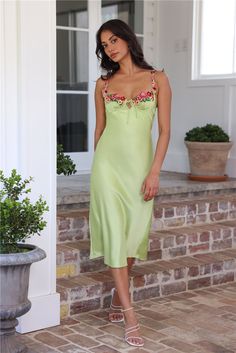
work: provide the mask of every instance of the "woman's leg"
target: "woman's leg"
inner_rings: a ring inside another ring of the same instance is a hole
[[[113,297],[113,304],[118,306],[121,305],[120,299],[118,294],[117,290],[116,290]],[[134,262],[135,260],[135,258],[131,257],[133,258],[127,258],[128,270],[128,274],[129,276]],[[128,285],[129,283],[129,277],[128,279]],[[119,315],[120,317],[120,314]]]
[[[131,270],[135,260],[135,258],[131,257],[132,258],[127,258],[128,268],[128,272],[130,276],[130,274]]]
[[[115,286],[117,290],[120,301],[121,304],[124,309],[130,308],[131,307],[131,303],[129,293],[129,283],[128,270],[128,266],[120,268],[110,268],[111,270],[112,275],[115,282]],[[128,327],[135,326],[137,323],[137,319],[135,315],[134,310],[129,310],[124,313],[125,317],[126,327]],[[140,338],[138,330],[137,330],[127,335],[130,336],[137,336],[137,338],[133,338],[132,341],[134,343],[140,343]],[[130,262],[132,262],[131,259]]]

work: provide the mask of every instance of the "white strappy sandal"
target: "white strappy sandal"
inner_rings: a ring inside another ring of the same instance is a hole
[[[129,333],[137,331],[140,327],[138,323],[137,324],[131,327],[126,328],[125,330],[125,334],[124,338],[127,343],[132,346],[139,347],[145,346],[144,345],[144,341],[142,337],[136,336],[127,336]],[[131,341],[129,341],[133,339],[137,339],[140,340],[140,343],[135,343]],[[133,309],[135,308],[131,307],[129,308],[120,310],[123,312]]]
[[[115,287],[114,289],[113,287],[111,291],[112,295],[110,307],[111,310],[113,310],[113,312],[110,312],[108,315],[108,320],[113,323],[123,322],[124,320],[124,314],[122,314],[122,306],[113,305],[113,299],[115,291]],[[112,320],[112,316],[114,316],[114,314],[119,314],[120,318],[121,319],[115,319],[113,318]],[[116,312],[117,311],[119,312]]]

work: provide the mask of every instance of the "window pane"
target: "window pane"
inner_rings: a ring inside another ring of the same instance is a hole
[[[143,34],[143,20],[144,14],[143,3],[145,2],[141,1],[134,1],[134,8],[135,6],[134,15],[134,32],[136,33]]]
[[[229,0],[225,1],[219,0],[203,0],[202,25],[202,30],[201,34],[202,38],[201,43],[201,74],[228,74],[233,72],[233,61],[234,39],[235,2],[235,0]]]
[[[66,152],[83,152],[88,151],[88,122],[87,95],[71,94],[57,94],[57,141],[59,144],[63,144],[64,150]]]
[[[102,0],[102,22],[106,22],[108,20],[117,18],[122,20],[128,24],[133,29],[135,33],[143,34],[143,0],[122,0],[118,1],[110,0]]]
[[[87,1],[79,0],[78,1],[70,0],[63,1],[61,0],[57,0],[56,2],[57,20],[57,25],[60,26],[78,27],[83,28],[88,28],[88,16]]]
[[[88,33],[86,32],[75,31],[65,30],[57,30],[57,90],[88,90]]]

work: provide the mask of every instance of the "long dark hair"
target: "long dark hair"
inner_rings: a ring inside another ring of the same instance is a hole
[[[114,75],[116,71],[118,71],[120,67],[119,63],[113,61],[107,56],[101,43],[101,32],[106,30],[110,31],[118,37],[126,41],[128,45],[133,63],[135,63],[138,67],[153,70],[155,69],[145,61],[143,51],[139,43],[135,34],[131,28],[123,21],[119,19],[111,19],[101,25],[99,29],[96,34],[96,45],[97,43],[95,54],[96,52],[97,57],[101,62],[99,66],[107,71],[107,76],[104,78],[102,74],[101,77],[103,80],[108,78]]]

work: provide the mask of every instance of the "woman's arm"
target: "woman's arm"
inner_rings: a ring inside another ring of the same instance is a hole
[[[145,201],[151,200],[158,192],[159,184],[159,177],[162,164],[168,147],[170,136],[170,128],[171,106],[172,92],[170,86],[168,78],[164,72],[155,72],[155,79],[159,88],[157,97],[158,115],[158,125],[159,135],[152,165],[150,171],[148,175],[145,179],[142,186],[141,192],[145,193],[144,198]]]
[[[98,142],[98,141],[101,136],[106,125],[106,120],[105,109],[104,100],[102,95],[102,91],[104,84],[104,82],[100,77],[96,82],[95,90],[94,95],[95,102],[96,116],[96,124],[94,134],[94,151],[96,150],[96,146]]]
[[[160,72],[155,74],[155,78],[159,88],[157,99],[158,113],[158,124],[159,136],[154,157],[152,166],[150,172],[151,173],[157,176],[159,176],[162,164],[168,147],[170,136],[170,126],[171,106],[171,102],[172,94],[168,78],[164,72]]]

